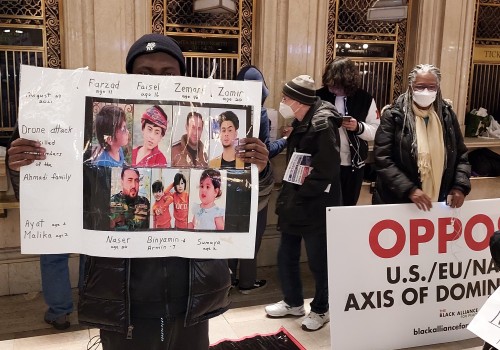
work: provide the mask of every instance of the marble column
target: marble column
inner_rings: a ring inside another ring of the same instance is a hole
[[[141,35],[151,32],[151,3],[139,0],[129,1],[111,0],[107,1],[89,0],[80,1],[74,0],[68,0],[64,2],[62,23],[63,27],[63,57],[64,67],[72,69],[87,66],[92,70],[108,72],[124,73],[125,59],[129,47]]]

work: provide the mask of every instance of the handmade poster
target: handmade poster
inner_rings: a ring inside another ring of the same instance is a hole
[[[466,328],[479,309],[500,284],[500,276],[489,251],[489,238],[500,225],[500,199],[466,201],[460,209],[452,209],[444,203],[433,203],[433,208],[428,212],[421,211],[413,204],[382,205],[327,208],[328,259],[331,345],[334,349],[357,350],[365,349],[380,350],[399,349],[462,340],[476,336]],[[364,336],[352,340],[352,329],[360,330]]]
[[[97,256],[120,257],[147,257],[176,256],[196,258],[253,258],[256,222],[258,190],[258,172],[256,166],[240,162],[237,146],[248,136],[257,136],[259,132],[261,89],[258,82],[227,81],[170,76],[142,76],[93,72],[85,69],[61,70],[21,66],[19,129],[21,137],[39,141],[46,150],[47,159],[21,168],[21,253],[81,253]]]

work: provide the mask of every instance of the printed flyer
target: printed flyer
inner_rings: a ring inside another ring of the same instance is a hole
[[[170,76],[144,76],[94,72],[84,69],[66,70],[21,66],[19,129],[21,137],[39,141],[46,150],[46,159],[21,168],[21,253],[35,254],[48,253],[81,253],[97,256],[120,257],[152,257],[175,256],[195,258],[253,258],[256,222],[258,190],[258,172],[256,166],[244,163],[237,157],[238,145],[243,145],[245,137],[257,137],[259,132],[261,90],[259,82],[228,81]]]
[[[460,209],[452,209],[444,203],[433,203],[433,208],[427,212],[421,211],[413,204],[379,205],[351,207],[327,207],[328,256],[331,344],[334,349],[356,350],[360,349],[382,350],[399,349],[468,339],[476,336],[466,328],[486,300],[500,284],[500,273],[492,260],[489,248],[489,238],[500,225],[500,199],[466,201]],[[353,341],[352,330],[357,330],[364,335]]]

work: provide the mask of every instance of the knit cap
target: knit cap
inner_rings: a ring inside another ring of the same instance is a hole
[[[306,75],[300,75],[288,82],[284,85],[282,90],[283,94],[290,98],[299,102],[306,105],[311,105],[315,103],[316,99],[316,92],[314,80],[310,76]]]
[[[167,117],[164,112],[160,107],[155,105],[149,108],[142,114],[141,121],[143,124],[146,120],[156,125],[164,130],[168,129],[167,128]]]
[[[163,52],[168,54],[174,58],[179,62],[181,73],[181,75],[185,75],[186,69],[184,56],[177,42],[170,37],[160,34],[152,33],[154,34],[147,34],[138,39],[130,48],[126,60],[126,72],[131,74],[133,65],[136,58],[142,55],[155,53],[158,52]]]

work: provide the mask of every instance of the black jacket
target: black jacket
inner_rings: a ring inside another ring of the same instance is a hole
[[[346,98],[346,113],[361,123],[366,122],[366,118],[372,104],[373,98],[369,93],[361,89],[357,89],[354,93]],[[356,132],[346,130],[349,141],[352,166],[355,168],[360,168],[364,166],[368,155],[368,142],[356,136],[364,132],[364,128]],[[324,101],[327,101],[335,105],[336,95],[330,92],[327,87],[324,86],[316,91],[316,95]]]
[[[316,102],[310,109],[302,121],[294,120],[292,125],[294,129],[287,140],[287,165],[294,152],[311,154],[311,166],[313,170],[305,179],[302,185],[298,185],[284,181],[276,205],[276,213],[278,217],[278,230],[290,234],[305,234],[326,232],[326,207],[342,205],[340,182],[340,141],[338,128],[343,120],[332,104],[322,101],[318,98]]]
[[[80,295],[78,310],[80,323],[98,328],[125,333],[132,336],[131,314],[134,317],[162,316],[169,315],[173,317],[185,314],[185,324],[189,326],[219,315],[226,311],[229,305],[228,293],[230,286],[230,274],[226,259],[190,259],[173,257],[161,258],[128,259],[95,257],[87,256],[83,288]],[[19,172],[8,170],[17,198],[19,193]],[[272,177],[272,171],[260,178],[261,182],[269,181],[268,177]],[[16,128],[11,141],[20,137]]]
[[[404,116],[403,111],[403,95],[401,95],[393,106],[385,110],[375,137],[374,154],[377,173],[376,190],[372,198],[373,204],[410,203],[409,195],[411,191],[422,186],[418,170],[415,147],[412,147],[412,138],[407,128],[403,129]],[[445,164],[438,201],[444,201],[451,189],[460,189],[466,196],[470,191],[470,176],[471,170],[467,157],[467,149],[455,114],[450,105],[443,101],[442,118],[443,139],[445,144]]]

